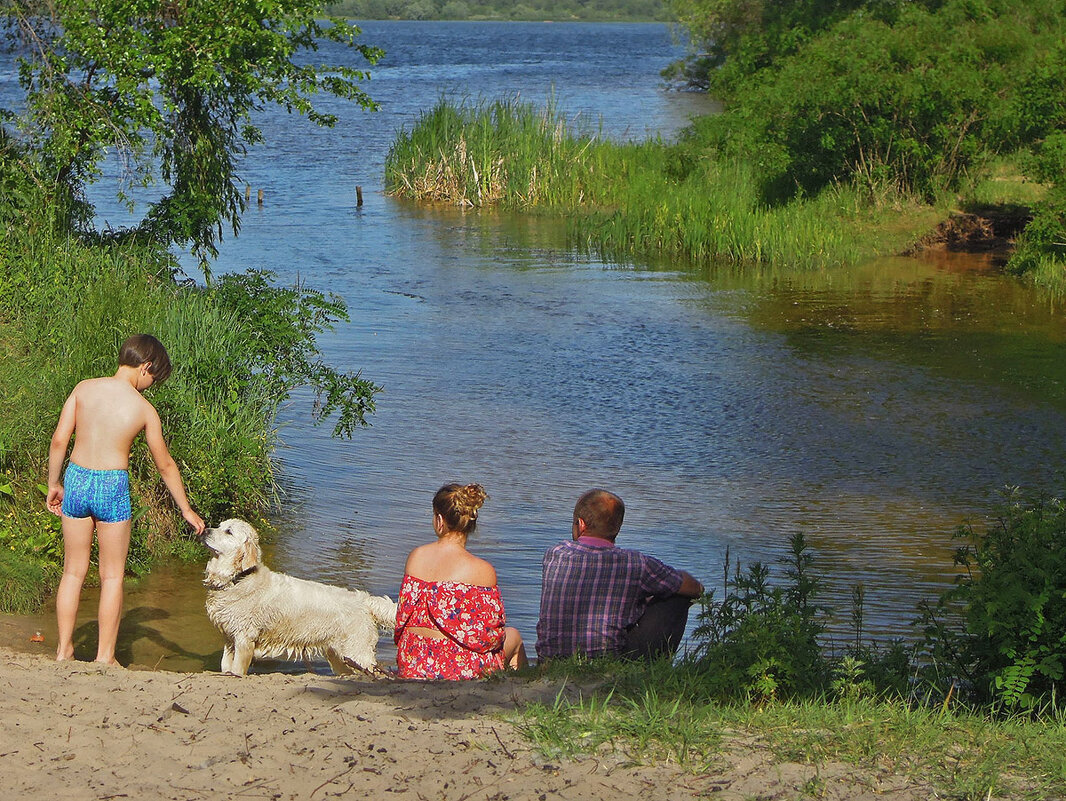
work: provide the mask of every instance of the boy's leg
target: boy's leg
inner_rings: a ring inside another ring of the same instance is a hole
[[[83,582],[89,566],[92,539],[95,522],[92,518],[74,518],[62,516],[62,528],[64,543],[64,561],[63,574],[56,595],[56,609],[58,629],[57,660],[73,659],[73,645],[72,641]]]
[[[664,654],[675,655],[685,631],[689,609],[694,600],[677,594],[668,598],[652,600],[639,620],[628,630],[624,657],[636,659],[651,659]]]
[[[117,664],[114,656],[123,604],[123,585],[132,524],[131,519],[116,523],[97,523],[97,536],[99,556],[100,596],[98,616],[99,626],[98,652],[95,661],[110,664]]]

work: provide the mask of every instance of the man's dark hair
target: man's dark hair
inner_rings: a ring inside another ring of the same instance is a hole
[[[574,512],[574,520],[581,519],[586,525],[585,534],[611,540],[615,539],[623,521],[625,509],[623,501],[619,496],[602,489],[593,489],[582,495],[577,502]]]
[[[160,341],[150,334],[139,334],[128,337],[119,349],[119,365],[136,367],[145,363],[150,363],[148,371],[156,383],[161,383],[169,377],[172,369],[168,353]]]

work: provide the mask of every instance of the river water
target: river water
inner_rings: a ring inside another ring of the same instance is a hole
[[[714,110],[704,97],[665,91],[657,73],[681,52],[664,25],[367,22],[363,39],[388,51],[366,87],[382,108],[374,114],[324,101],[342,120],[328,131],[279,112],[263,115],[267,143],[251,152],[241,174],[254,193],[240,237],[224,241],[215,271],[266,268],[344,297],[353,318],[320,341],[329,360],[385,386],[370,428],[344,442],[309,424],[310,397],[297,396],[284,413],[281,449],[285,494],[267,559],[275,570],[396,596],[407,551],[432,537],[429,502],[436,488],[449,480],[482,482],[490,496],[470,548],[496,565],[510,622],[534,641],[543,550],[567,536],[575,497],[593,485],[613,489],[628,503],[620,544],[640,547],[720,588],[725,558],[777,563],[795,531],[806,535],[843,629],[853,584],[865,585],[870,634],[903,634],[919,600],[937,595],[951,580],[952,531],[961,521],[980,521],[1005,483],[1052,491],[1060,490],[1066,429],[1066,329],[1060,307],[1000,275],[988,258],[949,255],[886,259],[854,269],[800,272],[605,263],[578,251],[557,222],[531,217],[423,208],[384,196],[381,167],[392,136],[445,94],[461,100],[518,96],[542,104],[550,95],[575,125],[590,125],[615,138],[674,136],[693,114]],[[199,565],[160,570],[130,590],[119,658],[177,670],[217,669],[220,641],[204,617]],[[102,191],[97,210],[113,226],[127,219]],[[91,640],[92,598],[86,598],[84,641]],[[25,624],[55,630],[47,613]]]

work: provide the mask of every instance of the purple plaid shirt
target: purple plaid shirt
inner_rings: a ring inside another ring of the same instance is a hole
[[[634,550],[619,548],[607,541],[583,536],[578,542],[564,542],[548,550],[543,560],[543,577],[540,613],[537,629],[536,651],[539,658],[564,657],[579,653],[591,656],[621,653],[624,649],[627,629],[641,617],[650,598],[672,596],[680,589],[683,579],[681,573],[658,560]]]

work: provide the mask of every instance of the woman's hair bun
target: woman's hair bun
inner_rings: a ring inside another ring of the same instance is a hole
[[[443,517],[448,529],[468,534],[472,531],[476,523],[478,511],[488,497],[483,487],[476,483],[465,485],[451,483],[445,485],[438,490],[433,499],[433,507],[435,512]]]
[[[455,502],[456,510],[472,518],[476,518],[478,511],[484,503],[488,496],[483,487],[479,484],[473,483],[459,488],[455,494]]]

